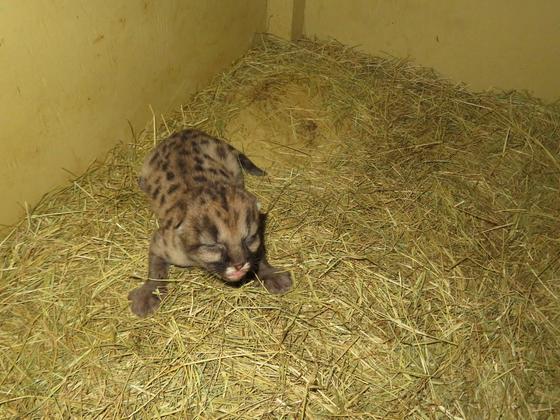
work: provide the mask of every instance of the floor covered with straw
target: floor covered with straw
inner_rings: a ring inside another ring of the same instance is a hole
[[[306,418],[348,416],[354,418],[549,418],[560,415],[560,109],[518,92],[474,93],[408,61],[367,56],[338,44],[303,41],[292,44],[264,37],[254,49],[171,115],[155,116],[142,133],[136,133],[67,188],[50,193],[1,243],[0,302],[0,417],[32,418]],[[268,171],[268,177],[247,179],[247,185],[269,213],[268,247],[271,263],[291,270],[296,286],[286,295],[273,297],[255,283],[232,289],[200,270],[171,270],[172,287],[157,314],[142,320],[131,315],[126,294],[145,279],[147,267],[147,246],[155,221],[135,180],[142,160],[155,143],[183,127],[197,127],[231,142]]]

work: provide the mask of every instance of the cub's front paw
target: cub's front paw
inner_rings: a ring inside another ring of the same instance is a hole
[[[143,287],[139,287],[129,292],[128,298],[131,302],[130,306],[133,313],[140,317],[145,317],[156,310],[159,306],[161,302],[159,296],[153,294],[152,290],[147,289]]]
[[[289,273],[280,271],[280,272],[267,273],[266,275],[261,278],[263,282],[265,287],[269,292],[273,294],[277,294],[284,293],[290,290],[292,283],[291,277]]]

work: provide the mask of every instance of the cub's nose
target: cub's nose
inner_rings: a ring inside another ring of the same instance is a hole
[[[242,263],[237,263],[239,264],[233,264],[233,267],[238,271],[240,271],[243,267],[246,264]]]

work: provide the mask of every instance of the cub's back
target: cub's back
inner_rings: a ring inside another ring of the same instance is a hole
[[[181,200],[190,193],[213,184],[244,188],[244,181],[242,167],[254,175],[263,175],[264,171],[260,170],[243,154],[225,142],[197,130],[188,129],[175,134],[164,140],[147,156],[140,173],[139,186],[149,197],[155,212],[160,218]]]
[[[147,157],[141,170],[140,179],[142,189],[155,199],[157,194],[152,194],[157,187],[166,183],[170,185],[177,184],[192,188],[202,183],[214,181],[243,185],[243,178],[238,159],[239,152],[231,146],[221,140],[212,137],[198,130],[184,130],[162,141]]]

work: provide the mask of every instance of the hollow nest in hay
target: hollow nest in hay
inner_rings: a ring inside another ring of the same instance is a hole
[[[294,44],[266,38],[208,87],[188,100],[175,113],[156,118],[70,186],[47,196],[2,242],[0,288],[0,413],[2,417],[189,418],[307,418],[340,416],[398,418],[548,418],[560,415],[559,289],[560,256],[559,145],[560,110],[518,92],[473,93],[405,60],[370,57],[333,42],[319,43],[304,40]],[[198,269],[171,271],[173,284],[159,311],[146,320],[132,316],[125,296],[147,276],[147,243],[156,223],[135,180],[142,159],[159,140],[184,127],[196,127],[233,143],[269,172],[265,178],[247,178],[248,186],[269,213],[268,247],[271,263],[291,270],[296,286],[285,296],[270,295],[254,282],[236,290]]]

